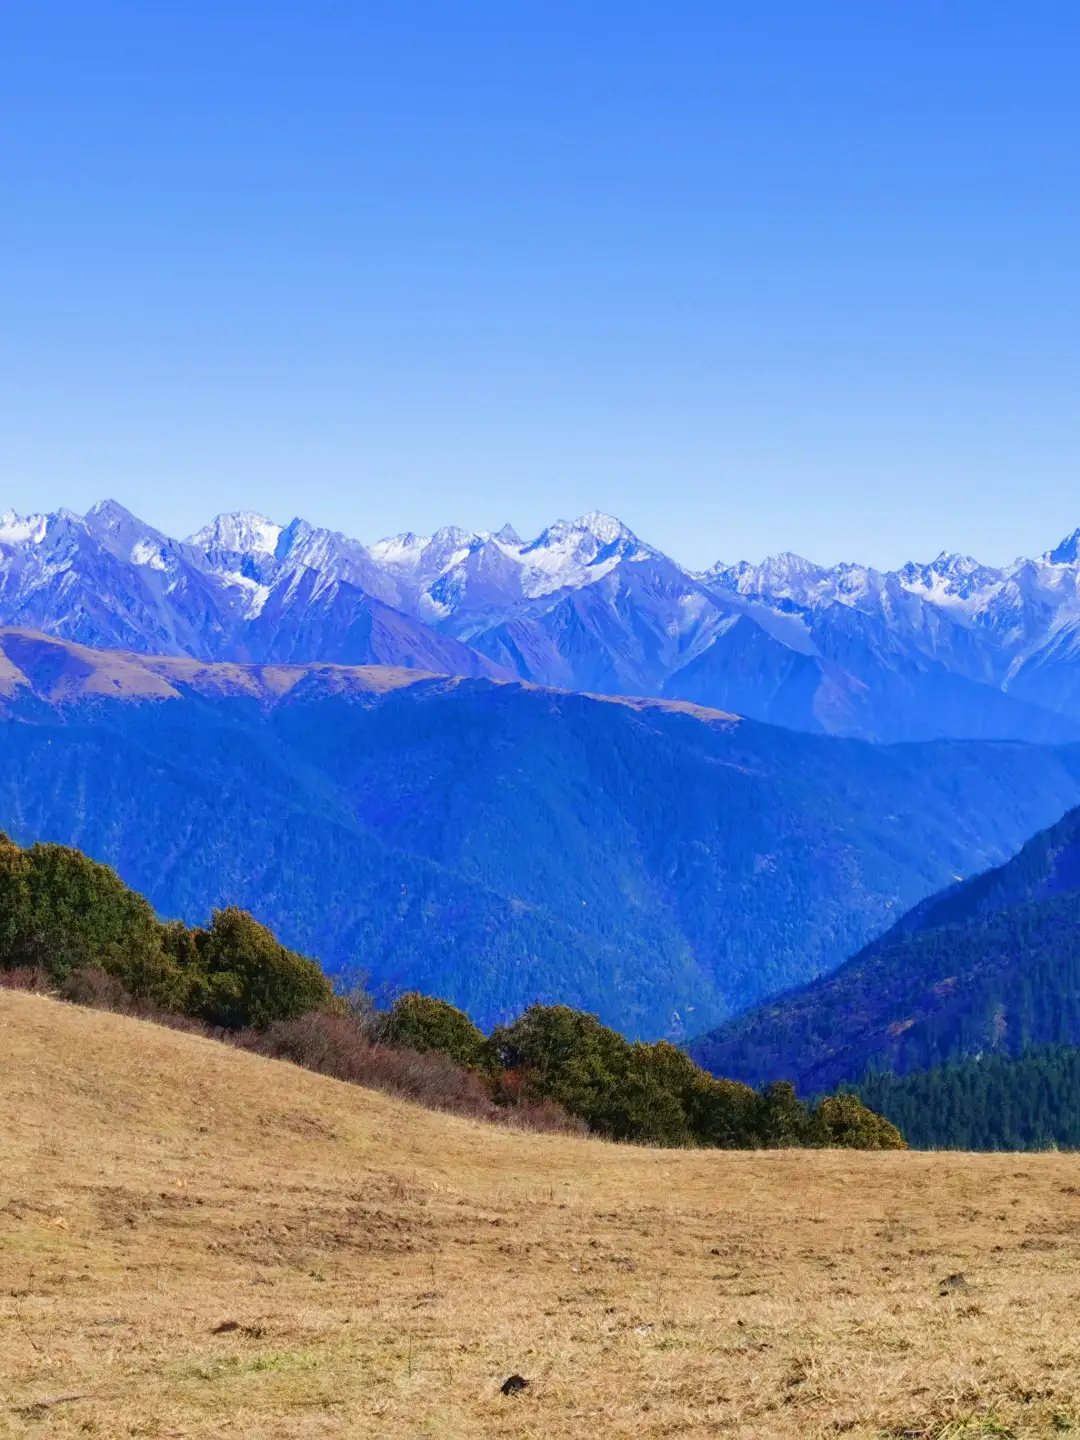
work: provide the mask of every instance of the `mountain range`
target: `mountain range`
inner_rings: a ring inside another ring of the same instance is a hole
[[[74,845],[115,868],[166,917],[202,924],[213,907],[237,903],[333,971],[364,972],[376,988],[417,989],[449,999],[485,1024],[515,1015],[531,1001],[561,1002],[589,1010],[632,1037],[680,1036],[706,1030],[766,996],[830,971],[928,893],[1005,860],[1035,831],[1080,802],[1080,747],[949,740],[890,746],[786,730],[684,702],[596,697],[481,676],[449,678],[406,668],[237,663],[94,649],[24,630],[0,629],[0,827],[21,843],[42,839]]]
[[[861,1081],[870,1071],[903,1075],[989,1056],[1019,1056],[1036,1046],[1080,1046],[1080,811],[1073,809],[1057,823],[1037,834],[1009,861],[927,898],[834,973],[792,993],[774,998],[688,1047],[697,1061],[717,1073],[757,1084],[785,1077],[807,1091]],[[1007,1069],[998,1078],[1007,1088]]]
[[[1057,743],[1080,739],[1080,530],[1044,554],[997,569],[954,554],[886,573],[852,563],[823,568],[791,554],[691,572],[640,539],[613,517],[595,513],[553,525],[528,542],[507,526],[494,533],[445,528],[428,537],[406,534],[368,545],[296,519],[283,526],[248,512],[222,515],[182,542],[164,535],[110,500],[80,516],[65,510],[33,516],[0,515],[0,621],[89,645],[215,662],[381,664],[474,678],[521,679],[552,688],[684,700],[805,731],[888,741],[963,738],[1019,739]]]

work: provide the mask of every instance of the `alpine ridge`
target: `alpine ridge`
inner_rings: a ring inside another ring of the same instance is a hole
[[[221,515],[183,541],[169,538],[110,500],[80,516],[66,510],[26,516],[0,514],[0,623],[27,627],[80,643],[219,662],[381,664],[473,677],[516,678],[559,688],[690,701],[797,729],[883,741],[963,737],[1057,742],[1080,739],[1080,530],[1040,556],[997,568],[951,553],[888,572],[850,563],[825,568],[790,553],[693,572],[640,539],[618,519],[596,512],[551,525],[533,540],[523,540],[509,524],[494,533],[447,527],[425,537],[409,533],[367,544],[296,518],[284,525],[247,511]]]

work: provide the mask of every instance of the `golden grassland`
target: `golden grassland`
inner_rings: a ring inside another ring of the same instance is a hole
[[[1080,1435],[1080,1159],[1059,1155],[662,1152],[561,1137],[518,1134],[443,1116],[199,1038],[25,994],[0,991],[0,1436],[203,1437],[497,1436],[502,1437],[919,1437]],[[504,1398],[498,1387],[514,1371],[530,1380],[526,1391]]]

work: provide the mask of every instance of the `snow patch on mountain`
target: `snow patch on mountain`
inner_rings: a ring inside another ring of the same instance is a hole
[[[416,571],[421,562],[423,554],[431,542],[431,537],[422,537],[408,532],[397,536],[386,538],[369,546],[371,557],[378,563],[390,569],[408,573]]]
[[[209,524],[188,537],[185,543],[203,551],[220,550],[238,554],[273,555],[285,528],[255,512],[243,510],[220,514]]]
[[[647,550],[632,532],[616,518],[593,510],[572,522],[560,521],[548,528],[536,539],[526,544],[503,547],[515,552],[523,570],[522,591],[527,598],[534,599],[565,589],[596,583],[625,560],[643,556]]]
[[[1080,722],[1080,530],[1040,556],[996,568],[950,552],[888,572],[853,563],[822,567],[791,552],[693,574],[642,541],[617,518],[597,511],[555,523],[528,541],[508,524],[493,533],[446,526],[427,536],[407,532],[369,545],[296,518],[284,527],[253,511],[225,512],[182,542],[164,535],[109,499],[80,516],[61,510],[48,515],[0,513],[0,623],[25,625],[86,643],[205,658],[385,659],[458,674],[491,673],[491,661],[537,683],[597,691],[685,698],[789,725],[876,738],[916,738],[944,733],[1046,738],[1050,712]]]
[[[20,516],[10,509],[0,513],[0,544],[13,545],[40,544],[45,535],[50,517],[43,514]]]

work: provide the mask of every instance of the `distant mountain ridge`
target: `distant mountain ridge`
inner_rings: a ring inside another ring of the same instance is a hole
[[[30,632],[0,627],[0,828],[22,843],[42,838],[76,846],[115,868],[165,916],[199,922],[216,906],[237,904],[332,970],[358,966],[375,984],[441,995],[486,1023],[512,1016],[533,1001],[565,1002],[593,1012],[632,1037],[685,1036],[833,967],[922,897],[1011,855],[1028,835],[1080,801],[1080,747],[953,741],[894,746],[792,732],[677,702],[584,695],[480,678],[433,676],[405,668],[223,663],[94,649]]]
[[[509,526],[491,534],[448,527],[424,538],[408,533],[368,545],[297,519],[284,526],[249,511],[222,515],[182,542],[166,536],[107,500],[80,517],[68,511],[32,516],[0,515],[0,623],[32,628],[85,644],[237,662],[387,664],[468,676],[515,677],[561,688],[686,700],[798,729],[886,741],[947,737],[1023,739],[1056,742],[1080,739],[1080,530],[1041,556],[997,568],[951,554],[886,573],[852,563],[825,568],[790,554],[692,572],[644,542],[617,519],[595,512],[555,524],[526,542]]]
[[[363,546],[296,521],[281,531],[255,516],[220,517],[198,543],[176,541],[149,527],[114,502],[105,501],[80,517],[68,511],[26,518],[0,514],[0,623],[29,628],[87,645],[203,659],[281,663],[313,659],[348,664],[388,664],[465,676],[505,674],[495,663],[450,636],[440,634],[397,607],[398,586],[373,563]],[[265,548],[273,534],[276,550]]]

